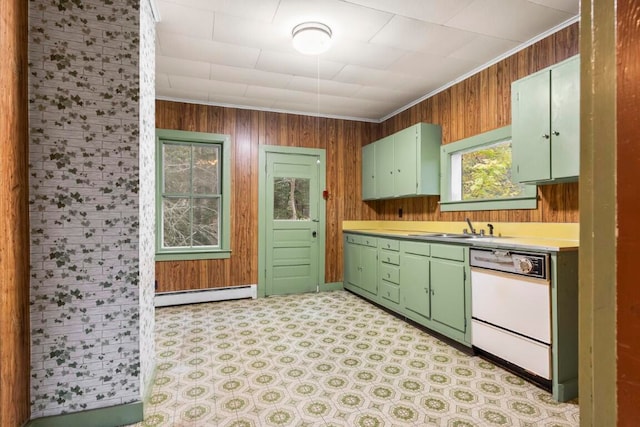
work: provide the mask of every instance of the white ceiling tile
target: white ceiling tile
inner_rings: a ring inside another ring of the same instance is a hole
[[[524,42],[552,27],[571,18],[572,14],[543,6],[524,0],[476,0],[466,8],[446,23],[447,26],[514,41]]]
[[[237,96],[244,96],[247,89],[247,85],[220,81],[179,76],[169,76],[169,80],[172,88],[177,89],[183,89],[192,92],[200,92],[204,93]]]
[[[197,90],[192,91],[181,88],[177,89],[171,88],[156,88],[156,97],[161,99],[166,98],[181,100],[187,100],[204,102],[208,102],[208,93]]]
[[[310,56],[299,54],[289,54],[280,52],[268,51],[262,51],[255,66],[256,69],[272,72],[283,72],[285,69],[287,74],[316,78],[319,72],[320,79],[331,79],[343,68],[344,64],[325,60],[321,57]]]
[[[260,86],[249,86],[246,91],[246,96],[261,99],[272,99],[276,103],[285,99],[300,103],[308,103],[314,106],[316,105],[316,96],[307,92],[298,91]]]
[[[321,94],[351,96],[355,94],[360,90],[361,86],[353,84],[344,83],[331,80],[320,80],[319,90]],[[314,78],[296,76],[291,79],[287,89],[312,93],[317,93],[318,89],[318,80]]]
[[[528,0],[533,3],[568,12],[574,15],[579,15],[580,0]]]
[[[186,36],[205,39],[211,39],[213,34],[214,14],[210,11],[185,6],[162,0],[158,0],[157,2],[161,18],[161,22],[158,22],[156,28],[158,32],[180,34]]]
[[[288,51],[293,51],[290,30],[285,30],[271,23],[228,15],[220,13],[216,13],[214,31],[214,40],[226,43],[263,49],[274,50],[282,50],[285,46]]]
[[[345,39],[340,42],[335,44],[325,53],[321,57],[325,59],[343,63],[348,63],[365,67],[380,69],[385,69],[401,57],[406,51],[402,49],[396,49],[385,46],[352,40]]]
[[[259,49],[251,48],[211,41],[206,41],[172,34],[160,33],[158,36],[160,40],[160,50],[159,55],[170,56],[195,61],[216,63],[224,65],[253,68],[258,58],[260,51]]]
[[[390,73],[386,71],[368,68],[355,65],[347,65],[335,76],[334,80],[346,83],[368,86],[382,85],[389,76],[390,78]]]
[[[160,73],[156,72],[155,77],[156,89],[161,88],[170,88],[170,85],[168,75],[164,73]]]
[[[459,71],[473,68],[474,63],[460,59],[426,54],[418,52],[412,52],[405,55],[389,69],[401,75],[409,75],[424,79],[428,79],[433,70],[445,68],[457,74]]]
[[[383,11],[432,23],[444,23],[472,2],[474,0],[449,0],[445,1],[439,0],[396,0],[392,1],[386,0],[346,0],[347,2],[367,7],[373,9]]]
[[[376,101],[384,101],[398,103],[407,103],[416,98],[416,94],[411,92],[407,92],[376,86],[364,86],[355,94],[357,98]]]
[[[479,35],[466,44],[450,51],[449,56],[455,58],[471,61],[477,64],[483,64],[488,62],[510,50],[517,47],[518,43],[513,41],[491,37]]]
[[[250,85],[255,85],[279,88],[286,88],[293,77],[292,75],[280,73],[269,72],[256,69],[251,69],[239,67],[234,67],[212,64],[211,69],[210,76],[208,75],[212,80],[225,81]]]
[[[395,16],[371,39],[371,43],[379,45],[402,49],[409,51],[416,51],[421,50],[422,46],[429,40],[428,35],[431,29],[435,25],[421,21],[400,16]]]
[[[180,59],[173,57],[158,55],[156,57],[156,69],[157,73],[161,73],[186,76],[189,77],[193,77],[205,79],[209,78],[211,66],[208,62],[185,60],[187,59]]]
[[[249,19],[261,20],[267,22],[271,21],[278,7],[279,0],[164,0],[177,4],[190,7],[212,11],[225,13],[225,14],[248,18]],[[161,14],[163,20],[165,16]]]
[[[208,102],[224,105],[228,105],[241,107],[254,108],[273,108],[274,101],[271,99],[254,98],[243,96],[242,97],[225,95],[213,94],[209,94]]]

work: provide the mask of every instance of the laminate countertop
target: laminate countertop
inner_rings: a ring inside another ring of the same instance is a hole
[[[439,243],[450,243],[467,245],[473,247],[479,247],[503,249],[514,249],[551,252],[570,251],[577,251],[579,247],[579,225],[575,223],[494,223],[494,237],[460,238],[429,236],[429,234],[446,233],[461,234],[465,228],[469,228],[466,222],[397,221],[343,221],[343,232],[347,232],[381,237],[398,238]],[[473,223],[475,230],[485,229],[487,234],[489,233],[485,223]]]

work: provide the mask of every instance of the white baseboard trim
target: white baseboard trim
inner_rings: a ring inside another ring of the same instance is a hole
[[[213,288],[201,290],[182,291],[161,293],[155,295],[154,300],[155,307],[164,307],[169,306],[219,301],[235,299],[251,298],[253,299],[257,298],[257,284],[238,286],[220,288]]]

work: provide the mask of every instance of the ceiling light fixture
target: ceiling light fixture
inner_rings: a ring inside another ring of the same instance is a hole
[[[294,27],[292,31],[293,43],[294,48],[301,53],[308,55],[318,55],[324,52],[329,48],[332,35],[332,31],[327,25],[317,22],[304,22]]]

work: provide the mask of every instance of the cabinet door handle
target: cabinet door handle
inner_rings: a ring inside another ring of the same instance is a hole
[[[396,169],[398,170],[396,171],[400,173],[402,171],[400,169]]]
[[[544,134],[541,136],[545,139],[549,139],[550,137],[550,135],[548,134]]]
[[[561,134],[557,131],[553,131],[552,135],[553,134],[554,136],[558,136]]]

